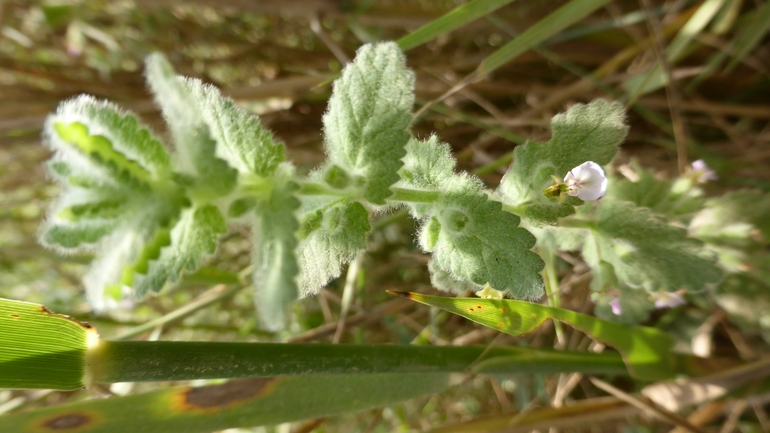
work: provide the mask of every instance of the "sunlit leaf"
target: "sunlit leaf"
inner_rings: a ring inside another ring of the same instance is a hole
[[[54,115],[48,119],[45,133],[54,149],[64,150],[65,146],[74,146],[97,165],[101,165],[115,171],[116,178],[128,176],[138,182],[148,184],[168,178],[171,169],[170,158],[163,145],[146,126],[142,125],[134,114],[125,111],[106,101],[99,101],[88,95],[82,95],[61,104]]]
[[[83,433],[162,432],[183,431],[189,433],[206,433],[233,428],[244,428],[285,423],[330,416],[387,406],[419,396],[439,392],[450,386],[450,375],[442,373],[412,374],[335,375],[297,377],[246,379],[199,387],[177,387],[122,397],[96,399],[30,411],[20,414],[3,416],[0,420],[5,430],[20,433],[40,432],[43,426],[58,425],[77,426],[77,431]]]
[[[297,259],[300,265],[300,272],[297,280],[301,295],[305,296],[315,294],[329,282],[340,275],[342,266],[355,258],[358,253],[367,247],[367,234],[371,227],[369,221],[369,213],[359,202],[341,203],[313,211],[304,216],[300,232],[301,240],[297,250]]]
[[[233,100],[223,97],[216,87],[209,85],[205,85],[199,80],[187,78],[184,82],[190,91],[191,99],[195,102],[203,120],[208,127],[209,132],[216,143],[216,156],[226,161],[233,167],[242,173],[247,173],[265,177],[273,173],[281,162],[285,161],[284,148],[282,143],[276,141],[271,132],[261,125],[258,117],[249,113],[237,106]]]
[[[183,210],[179,219],[169,231],[166,245],[161,241],[159,255],[147,263],[146,270],[133,268],[135,275],[133,283],[136,293],[141,296],[149,292],[157,292],[161,290],[167,281],[174,282],[178,280],[182,273],[195,271],[200,265],[203,258],[214,253],[219,243],[219,237],[226,232],[226,221],[217,208],[211,204],[200,207],[194,207]]]
[[[95,330],[88,325],[62,315],[52,313],[40,305],[0,298],[0,388],[32,388],[72,390],[82,388],[87,382],[85,366],[89,339],[96,336]]]
[[[648,380],[659,380],[673,377],[677,367],[677,358],[671,354],[674,342],[672,338],[658,329],[645,327],[631,327],[606,321],[590,316],[563,309],[523,301],[441,297],[403,292],[393,292],[423,304],[440,308],[491,328],[513,335],[521,335],[532,331],[549,319],[557,319],[586,333],[598,340],[614,347],[622,354],[630,372],[637,378]]]
[[[371,203],[384,204],[386,198],[391,195],[390,186],[400,179],[397,173],[402,164],[401,159],[406,153],[404,148],[410,138],[409,127],[412,117],[414,73],[406,68],[406,58],[395,43],[382,43],[374,45],[366,45],[358,51],[354,62],[345,67],[341,78],[335,81],[334,88],[327,113],[323,116],[326,149],[330,162],[346,170],[351,177],[359,179],[362,184],[364,197]]]
[[[424,250],[433,252],[433,259],[439,268],[452,273],[458,280],[471,282],[482,286],[489,284],[495,289],[508,292],[516,298],[532,299],[542,294],[543,282],[540,273],[544,265],[542,259],[530,250],[535,244],[535,236],[519,226],[519,217],[503,211],[500,202],[490,201],[483,193],[470,193],[462,191],[455,193],[446,193],[439,202],[435,203],[431,216],[420,230],[420,243]]]
[[[232,150],[234,145],[218,150],[214,132],[222,133],[222,129],[214,129],[208,125],[192,91],[183,77],[176,76],[170,63],[161,55],[156,53],[148,57],[146,63],[146,73],[148,82],[167,121],[175,144],[175,169],[190,177],[186,181],[191,199],[195,201],[208,202],[230,192],[236,184],[237,172],[224,160],[217,157],[218,152],[224,152],[226,148]],[[212,117],[216,122],[216,118],[209,112]]]
[[[519,217],[502,211],[501,203],[489,200],[482,190],[483,184],[477,179],[464,173],[454,174],[455,161],[447,145],[439,143],[434,135],[425,141],[411,140],[407,147],[407,155],[400,173],[403,180],[398,185],[425,191],[439,192],[437,201],[424,203],[408,203],[412,214],[423,221],[419,234],[420,244],[424,250],[433,253],[432,270],[447,273],[446,278],[437,275],[437,282],[444,288],[484,286],[488,283],[498,290],[507,291],[517,298],[534,298],[542,292],[542,280],[539,273],[543,266],[542,260],[530,250],[534,246],[535,238],[519,225]]]

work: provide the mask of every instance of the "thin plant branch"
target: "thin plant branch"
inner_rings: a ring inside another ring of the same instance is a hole
[[[681,104],[681,96],[676,86],[672,72],[671,66],[666,56],[664,49],[665,43],[660,23],[654,15],[652,11],[653,7],[650,0],[640,0],[640,3],[646,14],[648,27],[653,39],[652,47],[656,57],[666,75],[666,91],[677,150],[677,161],[679,173],[684,173],[688,165],[688,136],[685,123],[682,115]]]

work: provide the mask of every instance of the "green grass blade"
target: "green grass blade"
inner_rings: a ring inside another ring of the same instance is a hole
[[[591,14],[596,10],[610,2],[610,0],[572,0],[535,24],[520,35],[487,57],[478,67],[474,75],[476,79],[488,74],[495,70],[554,35]]]
[[[448,33],[469,23],[516,0],[474,0],[456,8],[439,18],[432,21],[398,40],[397,43],[403,51],[407,51],[430,41],[444,34]]]
[[[0,299],[0,388],[44,388],[70,390],[97,383],[134,382],[343,374],[366,374],[465,373],[476,363],[497,358],[506,359],[504,363],[492,364],[482,371],[496,373],[551,373],[570,372],[622,374],[626,372],[622,359],[613,353],[561,352],[523,348],[470,346],[464,347],[449,346],[300,344],[148,341],[111,341],[99,340],[94,328],[60,315],[53,314],[40,305]]]
[[[727,0],[708,0],[703,3],[672,40],[666,49],[666,57],[670,63],[676,62],[682,58],[692,43],[701,33],[717,14]],[[663,87],[668,79],[661,64],[657,62],[643,74],[631,76],[623,85],[630,97],[634,99]]]
[[[750,51],[754,49],[770,29],[770,3],[766,2],[756,10],[753,18],[738,37],[734,40],[733,45],[735,52],[735,58],[728,66],[727,71],[732,70]]]
[[[96,332],[92,327],[65,316],[52,313],[41,305],[0,298],[0,388],[49,388],[69,390],[81,388],[90,381],[85,377],[86,354],[91,337],[96,337]]]
[[[422,346],[408,345],[237,343],[146,341],[101,341],[99,347],[91,357],[96,382],[105,383],[233,378],[339,374],[420,373],[461,373],[467,371],[475,362],[504,357],[508,362],[483,371],[499,373],[535,372],[540,373],[571,372],[585,372],[624,373],[625,369],[622,360],[612,354],[598,354],[583,352],[558,352],[525,348],[499,347],[488,349],[482,346]]]
[[[455,298],[425,295],[403,292],[391,292],[408,298],[423,304],[440,308],[466,318],[482,325],[513,335],[521,335],[532,331],[551,318],[559,320],[584,332],[596,339],[614,347],[621,353],[631,374],[637,378],[647,380],[659,380],[674,377],[679,357],[671,353],[674,343],[671,337],[658,329],[646,327],[631,327],[603,320],[568,310],[522,301],[469,298]]]
[[[450,374],[379,374],[375,375],[340,375],[236,380],[221,384],[194,388],[188,387],[174,388],[123,397],[93,400],[0,417],[3,431],[21,433],[68,431],[83,433],[166,433],[171,432],[202,433],[234,428],[276,424],[330,416],[391,405],[422,395],[440,392],[450,385]]]

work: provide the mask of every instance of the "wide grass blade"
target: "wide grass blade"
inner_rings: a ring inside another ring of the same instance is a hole
[[[513,335],[521,335],[532,331],[549,319],[557,319],[586,333],[592,337],[617,349],[622,355],[631,374],[637,378],[647,380],[659,380],[673,377],[677,371],[678,357],[671,353],[674,343],[671,337],[658,329],[646,327],[631,327],[603,320],[568,310],[523,301],[468,298],[455,298],[424,295],[416,293],[391,291],[391,293],[403,296],[423,304],[440,308],[466,318],[482,325]]]
[[[96,340],[97,335],[92,327],[63,315],[54,314],[41,305],[0,298],[0,388],[41,388],[76,389],[85,386],[89,380],[86,376],[86,356],[89,342]]]
[[[567,372],[626,373],[622,360],[614,353],[600,354],[585,352],[564,352],[512,347],[387,345],[383,344],[307,344],[135,341],[101,341],[98,348],[91,357],[96,381],[102,383],[287,376],[340,374],[419,373],[464,373],[481,361],[488,362],[497,358],[506,359],[505,363],[490,365],[478,370],[493,373],[519,373],[524,372],[549,373]]]
[[[345,374],[366,374],[463,373],[474,371],[497,373],[554,373],[569,372],[627,374],[622,359],[614,353],[564,352],[513,347],[455,346],[428,346],[372,344],[306,344],[148,341],[101,341],[93,328],[64,316],[53,314],[40,305],[0,299],[0,388],[42,388],[72,390],[96,383],[137,382],[183,380],[217,379]],[[505,362],[489,362],[499,358]],[[480,361],[489,364],[477,366]]]
[[[28,433],[67,431],[82,433],[166,433],[171,432],[202,433],[222,430],[292,422],[387,406],[422,395],[440,392],[451,384],[449,374],[424,374],[336,375],[233,380],[225,383],[200,387],[179,387],[128,396],[86,401],[0,417],[1,430],[5,432]]]
[[[516,0],[475,0],[458,7],[437,19],[434,20],[398,40],[397,43],[403,51],[407,51],[435,39],[444,34],[448,33],[469,23]]]

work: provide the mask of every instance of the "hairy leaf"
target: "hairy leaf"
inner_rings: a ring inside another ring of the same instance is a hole
[[[706,284],[718,282],[721,277],[721,272],[715,265],[716,257],[704,248],[701,241],[687,237],[686,230],[670,225],[662,218],[646,208],[636,207],[632,203],[608,200],[601,203],[596,210],[595,225],[583,248],[584,257],[596,269],[602,260],[611,265],[618,281],[631,288],[642,288],[648,292],[665,291],[675,291],[683,288],[694,291],[702,290]]]
[[[665,180],[657,179],[651,172],[641,169],[635,164],[631,164],[638,178],[634,181],[623,179],[610,180],[606,197],[624,201],[629,201],[639,206],[647,207],[657,213],[676,218],[694,213],[702,209],[704,202],[703,191],[699,188],[688,178],[681,178],[674,180]]]
[[[104,239],[100,245],[100,252],[90,264],[89,269],[83,278],[87,300],[96,312],[103,311],[115,307],[118,301],[129,294],[129,287],[125,286],[120,283],[125,268],[134,258],[142,248],[145,237],[151,235],[131,227],[123,227]]]
[[[335,81],[327,112],[323,118],[326,149],[330,162],[346,170],[353,178],[363,178],[364,197],[371,203],[384,204],[386,198],[391,195],[390,187],[399,180],[398,171],[402,164],[401,159],[405,154],[405,146],[410,139],[409,127],[412,117],[414,74],[406,68],[405,57],[394,42],[363,46],[358,52],[354,62],[345,67],[341,78]]]
[[[447,144],[439,142],[437,136],[433,135],[427,140],[422,141],[412,138],[407,145],[407,153],[404,159],[404,164],[400,171],[401,179],[407,184],[414,187],[427,190],[440,190],[445,182],[455,175],[454,171],[456,163],[451,153],[451,148]]]
[[[84,283],[89,301],[97,311],[112,307],[115,301],[132,294],[131,289],[135,282],[135,272],[146,273],[150,261],[159,258],[161,248],[169,244],[168,238],[170,230],[183,208],[188,205],[184,196],[150,196],[138,196],[126,202],[125,212],[115,218],[116,226],[112,233],[102,238],[94,249],[98,252],[87,273],[84,277]],[[85,224],[90,220],[79,220],[77,224]]]
[[[422,228],[420,234],[420,243],[425,250],[433,252],[434,260],[439,268],[452,273],[457,279],[466,280],[478,285],[490,284],[494,289],[510,292],[514,297],[531,299],[542,295],[543,282],[539,273],[545,265],[539,256],[530,250],[535,245],[535,238],[526,230],[519,227],[519,218],[502,210],[501,203],[488,200],[486,194],[462,192],[447,193],[434,205],[433,216]]]
[[[770,245],[770,199],[767,194],[757,190],[742,190],[728,193],[720,197],[712,198],[706,201],[705,208],[694,218],[690,227],[690,234],[711,243],[746,247],[752,244],[763,245]]]
[[[84,189],[73,187],[65,189],[49,210],[48,215],[41,227],[39,240],[44,246],[55,249],[63,253],[72,253],[93,251],[101,239],[125,223],[125,219],[133,216],[133,210],[124,190],[105,186],[97,189]],[[142,198],[147,198],[142,193],[136,193]]]
[[[573,107],[566,113],[555,116],[552,120],[552,138],[548,142],[540,143],[531,142],[516,148],[513,163],[501,182],[497,192],[503,199],[505,203],[511,206],[529,222],[535,225],[553,224],[560,218],[574,213],[573,207],[582,203],[578,198],[570,197],[564,202],[560,202],[553,198],[546,197],[543,191],[553,184],[553,176],[561,180],[572,169],[585,162],[592,161],[600,165],[608,164],[616,153],[619,145],[626,136],[628,128],[625,124],[625,115],[621,104],[598,99],[587,105],[579,104]]]
[[[235,186],[237,179],[237,172],[224,160],[217,158],[217,144],[212,133],[213,128],[208,125],[186,80],[182,77],[177,77],[168,61],[161,54],[154,54],[148,57],[146,64],[147,80],[167,121],[175,143],[176,169],[192,178],[188,186],[192,188],[189,193],[193,201],[205,203],[229,193]]]
[[[287,303],[297,298],[298,292],[296,280],[299,270],[295,253],[298,244],[297,233],[299,224],[295,214],[301,203],[295,196],[298,186],[292,179],[294,168],[290,165],[286,164],[279,167],[272,180],[273,184],[269,198],[255,207],[255,218],[253,226],[253,255],[254,269],[253,274],[254,284],[257,289],[255,301],[261,319],[268,329],[281,329],[285,323],[284,314]]]
[[[146,170],[139,164],[129,159],[124,155],[113,148],[113,144],[104,136],[92,134],[84,123],[74,122],[66,124],[62,122],[57,122],[52,125],[52,136],[56,138],[50,141],[57,147],[61,149],[67,146],[71,146],[88,158],[88,165],[99,167],[109,173],[110,178],[125,186],[147,190],[150,186],[151,181],[151,173]]]
[[[143,183],[149,183],[167,178],[171,169],[170,158],[163,145],[146,126],[142,125],[134,114],[123,110],[111,103],[104,101],[99,101],[89,95],[82,95],[63,103],[59,106],[56,113],[47,120],[44,133],[54,150],[65,151],[67,146],[74,146],[98,165],[112,165],[114,169]]]
[[[229,98],[223,97],[216,87],[209,85],[204,85],[199,79],[188,79],[184,81],[194,102],[217,145],[216,150],[216,156],[226,161],[240,172],[266,177],[272,174],[281,162],[285,161],[284,148],[283,144],[276,141],[271,132],[262,126],[258,117],[247,112],[236,105],[234,101]]]
[[[714,298],[717,304],[727,312],[733,322],[746,332],[760,332],[765,341],[770,341],[770,284],[767,278],[763,279],[744,273],[738,273],[727,276],[714,293]],[[765,259],[764,266],[770,265],[770,260]]]
[[[47,167],[49,172],[55,180],[65,187],[75,187],[87,190],[119,191],[125,187],[104,168],[92,165],[85,156],[72,153],[65,156],[61,152],[57,152],[48,162]]]
[[[340,203],[310,213],[304,217],[301,231],[303,237],[297,250],[297,259],[300,265],[300,272],[297,280],[301,295],[305,296],[315,294],[330,281],[340,275],[342,265],[351,261],[355,258],[359,251],[366,249],[367,244],[366,239],[370,227],[368,211],[358,202]]]
[[[95,244],[113,231],[118,226],[118,222],[114,220],[103,219],[101,220],[84,220],[67,223],[57,223],[53,224],[49,223],[43,226],[39,240],[44,246],[56,249],[61,252],[83,252],[93,250],[96,248]]]
[[[464,294],[468,292],[476,292],[481,290],[485,287],[468,281],[459,280],[451,273],[443,270],[437,266],[435,261],[431,260],[428,264],[428,268],[430,272],[430,279],[432,286],[440,290],[457,294]]]
[[[529,298],[540,295],[543,283],[538,273],[544,265],[535,253],[529,251],[535,241],[531,234],[518,226],[520,218],[502,211],[500,203],[489,201],[482,191],[483,184],[475,178],[464,173],[454,174],[455,162],[447,145],[439,143],[435,135],[426,141],[410,140],[404,165],[400,172],[402,180],[398,185],[424,191],[441,192],[438,201],[430,203],[409,203],[412,215],[424,219],[420,234],[420,243],[424,250],[433,252],[434,258],[431,262],[432,280],[437,287],[453,291],[468,288],[482,287],[488,283],[496,289],[510,292],[513,296]]]
[[[452,155],[449,145],[439,142],[437,136],[433,135],[428,140],[422,141],[412,138],[406,146],[407,154],[404,160],[404,164],[399,173],[402,180],[396,185],[427,191],[442,191],[455,176],[454,170],[456,162]],[[432,205],[431,203],[407,203],[413,216],[418,218],[429,215]],[[482,183],[478,182],[471,188],[475,191],[479,191],[482,187]],[[462,173],[461,177],[466,177],[469,187],[475,180]]]
[[[64,253],[74,253],[99,250],[106,248],[102,241],[113,232],[126,230],[144,233],[151,232],[156,227],[165,223],[177,213],[187,200],[180,188],[170,182],[154,184],[156,191],[143,188],[132,188],[128,185],[116,181],[98,170],[90,170],[78,165],[70,165],[61,160],[56,160],[48,166],[54,167],[55,178],[66,185],[64,190],[49,210],[47,217],[41,228],[39,241],[44,245]]]
[[[219,236],[226,232],[226,221],[217,208],[212,204],[184,209],[177,222],[170,231],[169,236],[170,243],[165,247],[166,239],[162,236],[153,238],[159,242],[154,246],[162,246],[156,260],[151,260],[146,266],[146,273],[142,272],[145,266],[133,268],[135,275],[133,281],[136,294],[142,296],[151,291],[156,292],[160,291],[167,281],[176,282],[184,271],[189,272],[196,270],[205,256],[213,254],[218,246]],[[150,253],[146,258],[151,259],[156,254]]]

